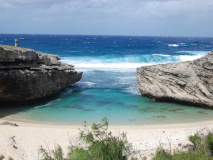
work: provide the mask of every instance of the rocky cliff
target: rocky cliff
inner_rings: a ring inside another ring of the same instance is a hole
[[[207,55],[199,59],[195,60],[191,62],[186,62],[170,64],[161,64],[152,66],[148,66],[137,68],[137,74],[138,88],[141,93],[157,100],[164,101],[168,101],[185,103],[203,107],[208,107],[213,108],[213,50]]]
[[[37,52],[31,49],[10,46],[0,45],[0,101],[24,101],[33,100],[51,95],[63,89],[80,80],[82,76],[82,72],[75,71],[74,66],[63,63],[59,61],[60,59],[58,56]]]

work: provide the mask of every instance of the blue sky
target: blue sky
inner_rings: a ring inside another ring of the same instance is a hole
[[[196,36],[213,37],[213,0],[0,0],[0,33],[37,34],[54,34],[101,35],[130,35],[153,36]]]

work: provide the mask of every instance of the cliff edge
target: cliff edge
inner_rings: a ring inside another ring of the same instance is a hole
[[[81,80],[82,76],[82,72],[75,71],[74,66],[63,63],[59,61],[61,59],[56,55],[52,55],[34,51],[35,50],[23,48],[3,45],[0,45],[0,101],[18,101],[20,102],[38,99],[44,97],[49,96],[67,87],[76,82]]]
[[[187,62],[168,64],[162,64],[151,66],[145,66],[137,69],[137,76],[138,88],[141,93],[157,100],[162,101],[179,102],[198,106],[203,107],[213,108],[213,50],[207,55],[199,59],[195,60],[191,62]]]

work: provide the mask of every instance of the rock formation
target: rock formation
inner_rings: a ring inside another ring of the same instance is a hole
[[[58,56],[37,52],[31,49],[10,46],[0,45],[0,101],[22,101],[20,102],[26,101],[33,100],[51,95],[63,89],[80,80],[82,76],[82,72],[75,71],[74,66],[63,63],[57,60],[61,60]]]
[[[213,50],[207,55],[199,59],[190,62],[186,62],[169,64],[162,64],[137,68],[137,74],[138,88],[141,93],[157,100],[162,101],[179,102],[183,103],[190,104],[202,107],[206,107],[213,108]]]

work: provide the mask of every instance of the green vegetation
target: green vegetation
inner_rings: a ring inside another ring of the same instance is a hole
[[[90,127],[85,121],[84,129],[80,131],[80,142],[84,142],[81,145],[77,146],[72,145],[68,147],[68,153],[65,158],[62,148],[58,145],[55,149],[50,151],[45,149],[41,146],[39,150],[42,160],[125,160],[129,159],[134,160],[139,160],[136,158],[129,157],[134,154],[133,153],[131,146],[128,142],[125,133],[121,133],[118,137],[113,136],[111,132],[108,131],[108,121],[105,117],[102,121],[102,124],[94,124]],[[189,141],[191,141],[193,145],[187,145],[185,150],[173,150],[175,151],[170,150],[168,151],[162,148],[162,147],[157,150],[152,160],[213,160],[213,133],[209,132],[204,136],[203,134],[197,133],[189,137]],[[144,157],[139,159],[147,159]]]
[[[11,50],[18,48],[14,46],[10,46],[10,45],[0,45],[0,46],[2,46],[2,47]],[[26,50],[26,48],[23,48],[21,47],[21,49],[23,49]],[[20,47],[19,47],[20,48]]]
[[[191,61],[184,61],[184,63],[189,63],[193,61]]]
[[[18,47],[6,45],[0,45],[3,47],[7,49],[14,49]]]
[[[105,117],[102,121],[102,124],[92,124],[91,129],[90,128],[86,122],[85,121],[84,129],[80,131],[80,140],[84,142],[85,143],[85,147],[78,146],[74,146],[74,145],[68,147],[69,149],[68,155],[65,158],[61,147],[59,146],[56,147],[55,150],[49,151],[45,150],[41,145],[41,147],[39,151],[42,157],[42,160],[127,160],[130,155],[131,151],[131,146],[128,142],[125,133],[121,133],[118,137],[113,136],[112,133],[108,131],[108,121]]]
[[[206,136],[201,135],[198,133],[197,133],[194,135],[189,137],[189,140],[194,144],[186,151],[174,151],[172,155],[171,151],[169,151],[169,152],[163,149],[158,149],[153,159],[154,160],[213,160],[213,133],[209,132],[208,133]]]

